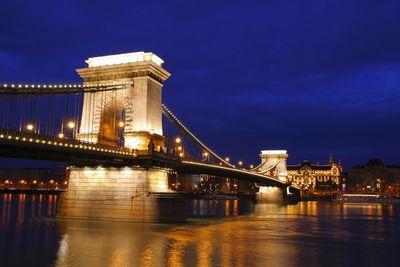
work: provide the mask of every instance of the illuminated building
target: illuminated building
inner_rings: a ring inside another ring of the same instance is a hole
[[[341,178],[342,168],[341,163],[335,163],[331,155],[329,158],[328,164],[324,165],[310,163],[308,160],[304,160],[301,164],[295,165],[287,165],[288,173],[288,178],[290,182],[294,185],[299,187],[304,190],[313,191],[333,191],[341,189]]]
[[[400,193],[400,165],[385,165],[381,160],[377,159],[370,159],[365,165],[359,166],[355,166],[349,169],[348,174],[347,183],[348,187],[348,191],[361,192],[382,192],[398,194]]]

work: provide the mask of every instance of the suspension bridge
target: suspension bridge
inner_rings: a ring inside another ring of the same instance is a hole
[[[163,83],[170,75],[162,66],[163,60],[153,53],[136,52],[125,54],[91,58],[87,60],[88,67],[76,70],[84,82],[80,84],[23,84],[6,82],[0,85],[1,126],[0,131],[0,157],[34,159],[61,162],[69,166],[69,186],[59,205],[59,217],[139,221],[183,221],[183,210],[182,197],[168,187],[168,179],[169,175],[188,174],[200,174],[244,180],[263,186],[279,188],[284,196],[297,189],[290,186],[285,180],[279,179],[277,172],[278,161],[265,167],[266,161],[255,167],[247,169],[234,165],[220,156],[191,132],[161,100]]]

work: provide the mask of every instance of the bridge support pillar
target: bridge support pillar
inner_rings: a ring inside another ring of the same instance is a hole
[[[101,220],[144,222],[185,222],[184,205],[183,197],[168,189],[168,181],[167,170],[161,169],[151,169],[127,167],[119,168],[93,168],[85,167],[83,168],[71,167],[69,171],[69,183],[68,190],[61,197],[58,209],[57,217],[62,218],[90,219]]]
[[[260,186],[259,188],[259,192],[256,193],[256,201],[263,202],[277,202],[282,203],[284,200],[284,193],[282,189],[278,187],[270,186]]]

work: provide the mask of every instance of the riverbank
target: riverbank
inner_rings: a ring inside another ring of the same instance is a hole
[[[64,189],[15,189],[4,188],[0,189],[0,194],[6,194],[10,193],[15,194],[59,194],[65,191]]]

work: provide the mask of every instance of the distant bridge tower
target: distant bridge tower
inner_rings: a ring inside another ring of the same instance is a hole
[[[287,180],[287,166],[286,162],[288,155],[286,150],[263,150],[260,155],[261,161],[261,168],[260,172],[265,174],[268,176],[276,177],[280,180],[286,182]],[[281,188],[270,186],[260,186],[259,191],[256,195],[257,201],[278,202],[285,201],[287,194],[286,189],[282,190]]]
[[[122,83],[127,84],[126,88],[116,91],[104,91],[85,94],[80,127],[77,138],[84,141],[112,145],[117,145],[119,132],[118,125],[119,121],[124,116],[124,145],[130,148],[146,150],[151,137],[156,148],[163,145],[164,139],[162,129],[162,121],[161,100],[163,83],[171,74],[161,67],[164,61],[153,53],[137,52],[90,58],[86,61],[89,67],[77,70],[78,74],[83,78],[86,85],[109,84],[117,85]]]
[[[269,170],[271,170],[279,180],[280,180],[286,183],[288,174],[287,171],[287,159],[288,155],[286,150],[262,150],[260,156],[262,165],[261,170],[261,172]],[[273,176],[272,174],[269,176]]]

